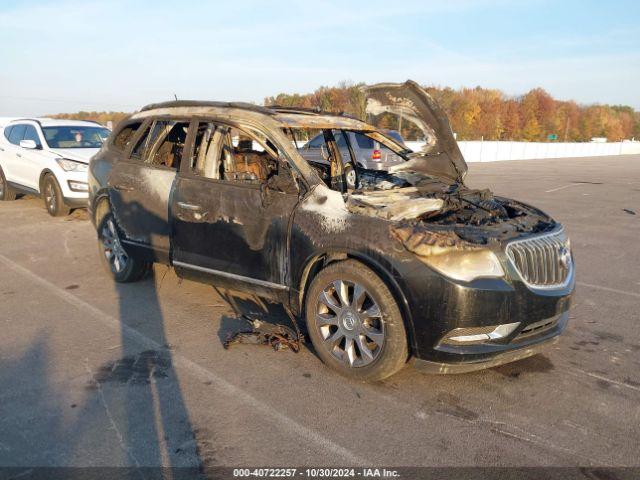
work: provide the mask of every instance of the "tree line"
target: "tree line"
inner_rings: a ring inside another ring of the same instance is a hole
[[[599,137],[612,141],[635,138],[640,138],[640,112],[636,112],[632,107],[619,105],[580,105],[573,101],[564,101],[555,99],[541,88],[536,88],[519,97],[509,97],[499,90],[478,87],[457,89],[428,86],[426,89],[446,111],[458,140],[477,140],[556,141],[583,142]],[[375,118],[367,117],[364,110],[365,103],[359,84],[343,83],[334,87],[320,87],[311,93],[301,94],[282,93],[264,99],[264,104],[306,108],[346,113],[388,129],[398,130],[406,140],[420,139],[422,134],[414,124],[389,114],[384,114]],[[128,114],[124,112],[82,112],[48,115],[54,118],[93,120],[105,125],[110,121],[115,125]]]
[[[44,117],[52,118],[81,120],[98,122],[99,123],[106,126],[108,122],[112,122],[113,127],[130,113],[124,112],[104,111],[100,112],[96,111],[80,111],[73,113],[66,113],[48,114]]]
[[[519,97],[509,97],[499,90],[478,87],[457,89],[428,86],[424,87],[447,113],[458,140],[481,140],[547,141],[551,140],[575,142],[589,141],[595,137],[606,137],[610,142],[640,137],[640,113],[628,106],[592,105],[580,105],[573,101],[556,100],[541,88],[536,88]],[[292,94],[282,93],[265,99],[265,105],[276,105],[314,108],[326,111],[341,111],[369,121],[364,115],[364,100],[357,85],[343,84],[336,87],[321,87],[312,93],[304,94]],[[420,138],[421,133],[415,126],[395,116],[383,115],[373,121],[380,127],[399,130],[405,139],[412,140]]]

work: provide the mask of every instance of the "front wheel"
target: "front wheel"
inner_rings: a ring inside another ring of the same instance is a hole
[[[329,265],[316,276],[310,286],[305,301],[306,320],[309,336],[318,355],[325,363],[344,375],[361,381],[377,381],[388,377],[402,369],[408,359],[408,348],[407,335],[402,316],[396,301],[386,284],[370,269],[355,260],[347,260]]]
[[[50,215],[55,217],[69,215],[70,209],[65,204],[61,189],[57,181],[53,175],[49,174],[44,178],[43,185],[43,198],[45,207]]]
[[[142,279],[151,271],[152,263],[141,261],[129,256],[122,245],[115,221],[111,212],[108,212],[102,219],[98,225],[98,231],[99,249],[103,263],[106,268],[111,274],[116,282],[121,283],[128,283],[137,281]]]

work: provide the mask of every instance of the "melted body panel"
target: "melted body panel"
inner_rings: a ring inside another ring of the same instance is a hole
[[[132,248],[137,248],[147,252],[153,258],[164,261],[169,258],[170,244],[170,234],[169,201],[176,172],[166,169],[157,168],[138,162],[121,161],[115,165],[109,176],[109,197],[113,214],[121,231],[125,236],[125,241],[130,243]]]
[[[171,206],[173,222],[173,260],[214,270],[285,286],[287,280],[289,219],[298,200],[298,195],[265,190],[259,186],[208,180],[191,176],[179,177]]]

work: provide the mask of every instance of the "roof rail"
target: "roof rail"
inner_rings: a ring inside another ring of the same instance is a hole
[[[42,127],[42,124],[39,118],[16,118],[11,120],[8,124],[15,122],[26,121],[32,121],[36,123]],[[53,118],[49,120],[61,120],[78,121],[90,123],[94,123],[94,124],[102,126],[103,125],[98,122],[93,120],[88,120],[68,119]]]
[[[32,121],[36,123],[41,126],[42,126],[41,121],[35,118],[14,118],[6,125],[8,125],[14,122],[28,121]]]
[[[328,112],[323,112],[318,108],[307,108],[290,106],[274,105],[270,105],[266,107],[280,113],[297,113],[312,114],[319,115]]]
[[[211,107],[234,108],[243,109],[258,112],[265,114],[272,115],[276,113],[269,108],[245,102],[230,102],[208,101],[180,100],[149,104],[141,108],[140,112],[156,109],[165,108],[188,107]]]
[[[361,121],[360,119],[344,112],[333,112],[323,111],[318,108],[311,108],[291,107],[276,105],[261,106],[245,102],[198,101],[194,100],[176,100],[149,104],[140,109],[141,112],[164,108],[191,107],[207,107],[230,108],[235,108],[258,112],[268,115],[275,115],[279,113],[293,113],[309,115],[326,115],[343,117]]]
[[[354,116],[343,111],[340,112],[324,111],[317,107],[313,108],[297,107],[292,107],[277,105],[270,105],[266,107],[280,113],[297,113],[313,115],[321,115],[338,116],[362,121],[362,120]]]

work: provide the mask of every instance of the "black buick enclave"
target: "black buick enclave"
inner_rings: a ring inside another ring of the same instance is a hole
[[[233,103],[178,101],[147,106],[122,122],[90,164],[90,210],[97,229],[102,258],[117,282],[141,280],[155,261],[172,265],[180,276],[254,294],[282,303],[293,316],[305,318],[308,334],[320,359],[343,374],[362,380],[380,380],[398,371],[413,357],[415,364],[430,372],[449,373],[472,371],[533,355],[556,338],[566,325],[570,300],[574,287],[574,269],[568,240],[562,226],[534,207],[463,185],[467,167],[442,110],[419,85],[409,81],[403,84],[381,84],[362,88],[369,118],[396,113],[413,122],[428,140],[421,152],[414,152],[373,125],[349,116],[301,109]],[[357,168],[354,189],[344,175],[345,155],[355,156],[347,131],[369,137],[406,160],[384,171]],[[324,134],[323,163],[306,160],[297,152],[302,131]],[[337,146],[337,136],[344,138],[347,148]]]

